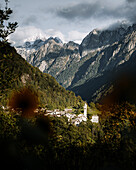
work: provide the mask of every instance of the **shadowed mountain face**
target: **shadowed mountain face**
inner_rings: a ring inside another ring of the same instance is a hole
[[[85,37],[80,45],[73,42],[71,42],[64,44],[60,41],[62,40],[56,41],[57,38],[51,38],[41,43],[44,43],[36,49],[32,48],[20,47],[16,50],[21,54],[25,55],[27,61],[34,66],[39,67],[40,70],[46,73],[48,73],[55,77],[58,82],[64,87],[68,89],[73,90],[76,94],[81,96],[84,100],[91,101],[96,101],[100,100],[102,95],[105,95],[113,91],[113,85],[115,81],[125,75],[129,72],[128,77],[130,77],[130,74],[133,75],[135,71],[135,67],[136,39],[136,24],[128,27],[124,25],[122,25],[115,29],[103,30],[94,30]]]

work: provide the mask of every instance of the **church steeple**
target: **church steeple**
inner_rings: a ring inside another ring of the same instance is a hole
[[[85,102],[84,109],[84,115],[87,119],[87,104]]]

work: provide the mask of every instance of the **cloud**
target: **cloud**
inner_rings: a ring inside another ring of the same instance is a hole
[[[68,34],[67,41],[70,41],[71,40],[79,44],[80,44],[83,39],[88,33],[84,33],[77,31],[70,31]]]
[[[72,6],[67,7],[59,9],[58,11],[57,9],[57,15],[64,18],[69,19],[69,20],[74,19],[78,17],[79,18],[88,18],[95,14],[99,8],[99,4],[95,3],[92,4],[88,3],[82,3],[80,4],[79,4]]]
[[[109,23],[111,24],[116,23],[119,21],[123,21],[125,20],[130,24],[136,23],[136,0],[113,0],[115,1],[109,0],[97,0],[93,2],[91,2],[79,3],[75,5],[62,6],[62,7],[56,10],[56,15],[61,18],[63,18],[67,21],[72,23],[72,21],[74,21],[73,23],[75,23],[80,26],[79,23],[81,23],[85,25],[85,27],[88,25],[98,25],[98,27]],[[96,23],[98,24],[93,24]]]
[[[26,27],[21,27],[17,28],[17,29],[13,35],[12,33],[9,37],[10,42],[15,46],[23,45],[26,41],[35,41],[36,39],[37,38],[46,39],[50,37],[58,37],[64,42],[66,42],[66,39],[64,35],[59,31],[57,31],[53,29],[49,29],[44,31],[41,29],[34,26],[24,26]]]
[[[123,18],[124,18],[124,11],[123,7],[124,4],[121,2],[120,1],[115,3],[116,2],[109,2],[105,0],[98,1],[98,0],[92,3],[80,3],[73,6],[69,6],[58,9],[56,11],[57,16],[64,18],[68,20],[73,20],[77,19],[81,21],[88,20],[88,19],[105,20],[109,18],[113,19],[114,18],[118,19]]]
[[[39,28],[32,26],[27,26],[18,28],[17,29],[13,35],[12,33],[9,37],[9,39],[12,44],[12,45],[17,46],[22,45],[27,41],[35,41],[36,38],[46,39],[50,37],[58,37],[65,43],[67,43],[69,41],[73,41],[77,43],[81,43],[81,42],[83,39],[88,33],[87,31],[87,33],[83,33],[75,30],[68,32],[64,35],[62,32],[52,29],[48,29],[44,31]]]
[[[136,22],[136,0],[94,0],[87,0],[83,1],[79,0],[73,0],[65,1],[61,0],[57,1],[52,0],[47,3],[43,0],[39,0],[43,3],[35,2],[37,3],[32,5],[33,1],[31,0],[27,4],[28,0],[21,1],[15,0],[13,3],[11,0],[11,8],[13,9],[13,13],[14,17],[11,20],[19,22],[19,27],[14,34],[9,37],[13,42],[17,42],[17,44],[21,44],[27,40],[33,40],[37,37],[45,37],[47,38],[51,36],[55,37],[56,36],[60,38],[63,42],[74,41],[79,43],[84,37],[89,32],[93,29],[98,28],[100,29],[108,26],[114,23],[120,22],[124,20],[130,21],[130,25],[131,24]],[[21,5],[20,8],[14,8],[18,3]],[[112,25],[112,26],[116,27],[116,24]],[[25,14],[24,12],[25,9]]]
[[[87,33],[83,33],[75,30],[67,32],[68,33],[64,35],[62,32],[54,30],[55,29],[49,29],[45,31],[45,32],[48,38],[49,37],[58,37],[64,42],[62,43],[66,43],[70,41],[73,41],[80,44],[83,39],[88,33],[87,31]]]
[[[64,42],[66,42],[64,34],[61,32],[53,29],[49,29],[45,31],[45,32],[48,38],[49,37],[58,37]]]
[[[127,2],[131,3],[136,2],[136,0],[127,0]]]
[[[115,20],[116,22],[122,20],[127,20],[133,23],[136,22],[136,0],[125,0],[127,1],[121,0],[116,1],[118,0],[113,1],[107,0],[102,0],[100,1],[98,0],[92,3],[80,3],[73,6],[71,5],[57,9],[56,11],[56,15],[69,21],[75,20],[78,19],[78,21],[83,22],[86,20],[91,22],[91,20],[95,20],[101,22],[105,21],[105,22],[109,20],[109,19],[114,21]]]
[[[136,23],[136,9],[135,11],[136,7],[136,1],[133,1],[133,3],[127,3],[125,9],[125,15],[127,19],[128,20],[132,23]],[[131,0],[127,0],[128,2],[132,2],[132,0],[130,1]]]
[[[29,41],[34,41],[37,37],[40,38],[46,38],[47,36],[42,30],[36,27],[32,26],[27,26],[23,27],[20,27],[16,29],[15,33],[10,35],[9,38],[10,42],[14,43],[13,44],[13,45],[18,46],[23,44],[24,42]]]
[[[28,25],[26,26],[31,25],[34,23],[38,23],[38,20],[36,16],[34,15],[32,15],[30,16],[23,21],[23,25]]]

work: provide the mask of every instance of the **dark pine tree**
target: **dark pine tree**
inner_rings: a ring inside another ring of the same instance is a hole
[[[9,1],[7,0],[5,0],[5,9],[0,9],[0,41],[6,42],[9,40],[7,39],[10,34],[14,33],[15,29],[17,28],[18,24],[17,22],[8,22],[9,18],[10,18],[10,16],[13,12],[9,7],[8,9],[8,5]]]

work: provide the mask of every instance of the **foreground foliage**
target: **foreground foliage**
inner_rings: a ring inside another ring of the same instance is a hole
[[[110,108],[106,109],[101,106],[100,124],[92,124],[89,120],[85,123],[81,123],[79,127],[73,125],[68,122],[66,117],[59,117],[61,118],[53,117],[49,118],[42,115],[38,115],[30,119],[23,118],[21,115],[10,111],[0,110],[0,147],[1,151],[2,161],[6,166],[6,161],[10,162],[10,165],[14,167],[14,169],[70,169],[113,169],[135,169],[136,147],[136,116],[135,107],[127,103],[123,103],[125,104],[111,106]]]

